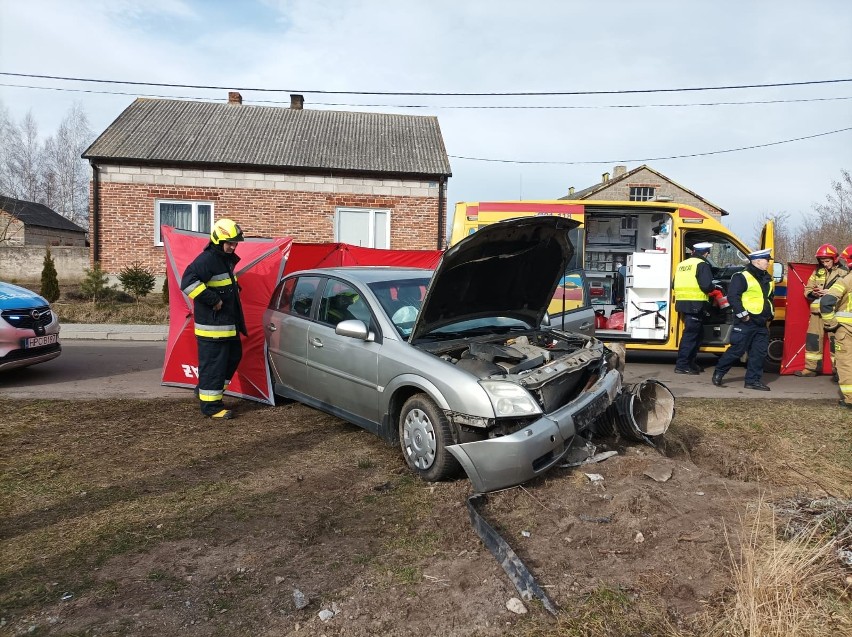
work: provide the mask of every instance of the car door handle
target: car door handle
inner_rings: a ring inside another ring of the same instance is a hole
[[[272,323],[271,323],[267,325],[267,329],[270,331],[274,331],[273,332],[277,330],[277,327]]]
[[[588,329],[592,327],[592,323],[591,322],[587,322],[579,325],[579,329],[582,330],[584,330]]]
[[[311,344],[315,347],[319,348],[323,347],[322,341],[318,338],[314,338],[313,340],[312,338]]]

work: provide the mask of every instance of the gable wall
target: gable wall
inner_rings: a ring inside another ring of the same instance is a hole
[[[721,219],[721,211],[717,208],[698,198],[673,183],[663,179],[653,172],[643,168],[626,179],[601,189],[588,198],[592,200],[604,200],[625,201],[629,200],[630,187],[641,186],[651,186],[655,188],[655,195],[671,197],[673,202],[687,204],[713,215],[717,220]]]
[[[208,201],[214,204],[214,219],[228,217],[237,222],[248,236],[290,236],[301,242],[329,242],[334,240],[334,214],[337,206],[391,209],[391,249],[436,249],[438,242],[438,182],[389,179],[370,179],[139,167],[135,166],[106,166],[101,169],[100,192],[100,221],[101,265],[105,272],[114,274],[136,262],[158,274],[165,274],[164,247],[154,245],[155,203],[158,199]]]
[[[23,223],[14,217],[0,209],[0,245],[11,246],[20,246],[25,244],[25,228]]]

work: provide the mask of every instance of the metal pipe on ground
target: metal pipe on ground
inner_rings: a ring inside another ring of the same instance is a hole
[[[648,438],[663,435],[668,429],[674,417],[675,409],[675,400],[671,391],[662,383],[654,379],[649,379],[632,386],[626,386],[596,423],[596,432],[600,435],[610,435],[617,434],[629,440],[648,442]]]

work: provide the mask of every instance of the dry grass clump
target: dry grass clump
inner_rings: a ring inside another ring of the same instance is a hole
[[[717,611],[724,616],[713,622],[707,633],[712,636],[739,637],[817,637],[846,634],[852,629],[852,613],[837,559],[837,546],[843,539],[819,522],[800,527],[798,532],[785,538],[780,531],[777,511],[765,502],[759,501],[753,508],[750,521],[743,521],[743,535],[737,549],[732,538],[728,538],[732,567],[732,598]]]

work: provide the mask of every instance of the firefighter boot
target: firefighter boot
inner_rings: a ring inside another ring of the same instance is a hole
[[[815,377],[819,375],[818,372],[813,371],[808,369],[804,369],[802,370],[798,370],[793,374],[798,377]]]

